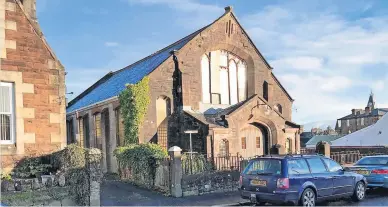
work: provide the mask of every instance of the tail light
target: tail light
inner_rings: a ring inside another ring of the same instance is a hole
[[[376,174],[388,174],[388,170],[384,169],[375,169],[374,171],[373,169],[371,173]]]
[[[277,181],[277,188],[282,189],[288,189],[289,187],[289,179],[287,178],[279,178]]]
[[[243,178],[240,174],[239,182],[239,186],[241,189],[242,186]]]

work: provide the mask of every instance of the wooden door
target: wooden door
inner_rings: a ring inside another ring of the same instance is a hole
[[[263,155],[264,153],[264,148],[263,146],[264,142],[263,135],[264,135],[260,129],[252,125],[249,125],[249,126],[243,129],[240,133],[240,137],[241,155],[244,157],[253,157],[257,155]]]

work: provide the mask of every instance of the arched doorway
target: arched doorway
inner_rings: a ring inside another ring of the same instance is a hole
[[[258,123],[252,123],[247,126],[240,131],[241,152],[243,157],[251,157],[259,155],[264,155],[269,154],[269,135],[267,127],[264,126]]]

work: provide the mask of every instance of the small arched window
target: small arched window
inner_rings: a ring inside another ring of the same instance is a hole
[[[281,115],[282,113],[282,106],[280,104],[276,104],[274,107],[274,109],[280,113]]]
[[[171,112],[171,106],[170,100],[168,97],[164,96],[159,96],[156,101],[156,125],[159,126],[165,118],[169,116]]]
[[[266,81],[264,81],[263,86],[263,97],[267,102],[269,98],[268,97],[268,82]]]
[[[292,139],[288,138],[287,137],[285,145],[285,149],[287,154],[291,154],[292,152],[291,146],[292,146],[291,140]]]
[[[228,157],[229,155],[229,141],[226,139],[222,139],[224,140],[221,140],[220,144],[220,148],[219,153],[220,151],[220,157]]]

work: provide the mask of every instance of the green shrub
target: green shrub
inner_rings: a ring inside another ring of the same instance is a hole
[[[51,170],[53,165],[44,163],[43,164],[42,157],[25,157],[19,161],[13,170],[12,173],[16,178],[29,178],[38,177],[43,174],[48,174],[53,171]]]
[[[1,176],[1,180],[5,180],[9,181],[13,179],[12,178],[10,174],[4,174],[2,171]]]
[[[66,170],[81,168],[85,167],[85,148],[81,147],[76,144],[71,144],[64,148],[64,149],[53,154],[53,158],[55,167],[61,170],[67,171]]]
[[[190,154],[188,153],[184,153],[181,158],[182,162],[183,175],[184,174],[196,174],[208,171],[210,171],[213,169],[213,165],[208,161],[204,155],[200,154],[193,154],[192,159],[191,161],[190,156]]]
[[[117,148],[114,153],[118,160],[120,169],[120,174],[122,170],[129,169],[132,177],[128,178],[137,184],[141,185],[145,185],[146,187],[150,187],[153,185],[153,181],[155,177],[155,171],[158,165],[160,160],[167,157],[168,155],[167,151],[159,145],[148,143],[143,144],[133,144],[128,146],[122,147]]]

